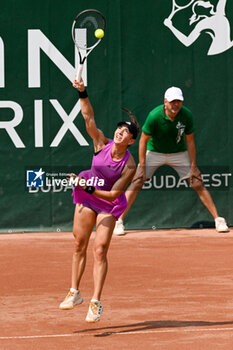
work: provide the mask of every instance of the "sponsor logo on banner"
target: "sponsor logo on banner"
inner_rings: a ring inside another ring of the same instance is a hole
[[[189,183],[186,178],[179,178],[178,174],[169,167],[164,167],[166,168],[161,167],[160,169],[156,170],[155,174],[148,180],[144,184],[142,188],[144,190],[186,190],[191,187]],[[216,168],[212,167],[208,167],[201,169],[203,170],[201,174],[202,180],[204,186],[210,189],[218,190],[228,190],[232,186],[231,181],[232,183],[232,174],[227,167],[220,167]],[[190,168],[187,166],[187,174]],[[147,171],[151,174],[150,170]]]
[[[46,193],[47,192],[55,192],[53,193],[61,192],[65,192],[68,190],[73,190],[75,186],[82,188],[86,186],[93,186],[99,188],[103,187],[105,183],[104,179],[100,178],[97,176],[92,176],[87,179],[78,176],[70,172],[67,167],[63,167],[63,170],[54,171],[50,171],[48,167],[40,167],[40,170],[26,170],[26,185],[28,193],[37,193],[38,191]]]
[[[29,187],[43,187],[44,183],[44,172],[41,167],[39,170],[27,170],[26,175],[26,186]]]
[[[180,0],[172,0],[172,9],[170,15],[164,21],[164,25],[169,28],[178,40],[187,47],[193,44],[199,37],[203,33],[210,35],[212,40],[207,55],[215,55],[220,54],[229,49],[233,46],[233,42],[231,39],[231,31],[230,24],[225,12],[226,8],[227,0],[219,0],[216,5],[213,5],[211,1],[196,0],[186,1],[186,3],[182,2],[182,6],[179,6]],[[182,31],[178,29],[174,23],[177,16],[175,16],[178,12],[182,12],[183,18],[187,18],[187,25],[190,33],[187,35]],[[186,11],[189,10],[189,13]]]

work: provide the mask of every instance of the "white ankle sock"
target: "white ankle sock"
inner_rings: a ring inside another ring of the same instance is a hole
[[[77,290],[73,288],[70,288],[70,291],[75,293],[78,294],[79,290],[80,289]]]
[[[91,302],[96,302],[100,303],[100,301],[96,299],[91,299]]]

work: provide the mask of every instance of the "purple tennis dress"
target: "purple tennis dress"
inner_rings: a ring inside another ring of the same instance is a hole
[[[92,178],[97,179],[103,179],[105,184],[101,186],[95,185],[95,188],[101,190],[110,191],[115,182],[119,179],[127,161],[131,153],[127,150],[123,158],[119,161],[115,161],[112,159],[111,152],[114,141],[110,140],[104,147],[101,151],[94,155],[93,157],[91,169],[83,171],[79,174],[79,178],[83,177],[87,180]],[[86,192],[80,187],[76,186],[73,192],[73,201],[75,204],[80,203],[87,207],[92,209],[97,213],[104,212],[111,213],[117,220],[127,207],[127,202],[124,191],[118,198],[111,202],[104,200]]]

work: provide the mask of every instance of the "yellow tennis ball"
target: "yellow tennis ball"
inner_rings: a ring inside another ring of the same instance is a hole
[[[97,37],[99,39],[104,37],[104,31],[101,29],[96,29],[95,32],[95,37]]]

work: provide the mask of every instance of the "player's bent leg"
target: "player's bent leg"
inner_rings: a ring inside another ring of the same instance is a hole
[[[74,250],[72,262],[72,274],[71,287],[77,290],[79,287],[80,280],[83,274],[85,268],[86,262],[86,252],[90,237],[96,222],[96,213],[91,209],[81,205],[76,205],[76,208],[74,218],[74,222],[73,233],[75,240]]]
[[[128,212],[131,208],[139,192],[143,186],[145,178],[149,180],[158,167],[166,163],[166,155],[164,154],[147,150],[146,155],[146,161],[145,174],[142,174],[142,168],[139,164],[136,173],[132,181],[125,194],[127,199],[128,204],[126,209],[117,222],[114,231],[114,235],[124,235],[125,233],[124,226],[123,222]]]
[[[113,232],[115,236],[116,235],[124,235],[125,233],[124,226],[123,222],[125,217],[135,201],[137,196],[143,185],[143,183],[141,179],[131,183],[127,190],[125,194],[126,195],[127,203],[127,207],[123,214],[121,216],[116,222],[116,224]]]
[[[101,212],[97,217],[96,226],[96,235],[93,248],[94,262],[93,274],[94,280],[94,290],[92,300],[91,300],[86,318],[86,322],[96,322],[100,320],[100,316],[103,310],[102,305],[100,301],[102,291],[108,268],[107,254],[109,247],[113,231],[115,224],[115,219],[113,215]]]
[[[115,217],[111,214],[101,212],[97,217],[96,226],[96,234],[93,247],[94,263],[93,273],[94,281],[94,288],[93,299],[100,300],[100,295],[101,297],[102,290],[106,276],[108,267],[107,254],[112,236],[113,231],[115,224]]]

